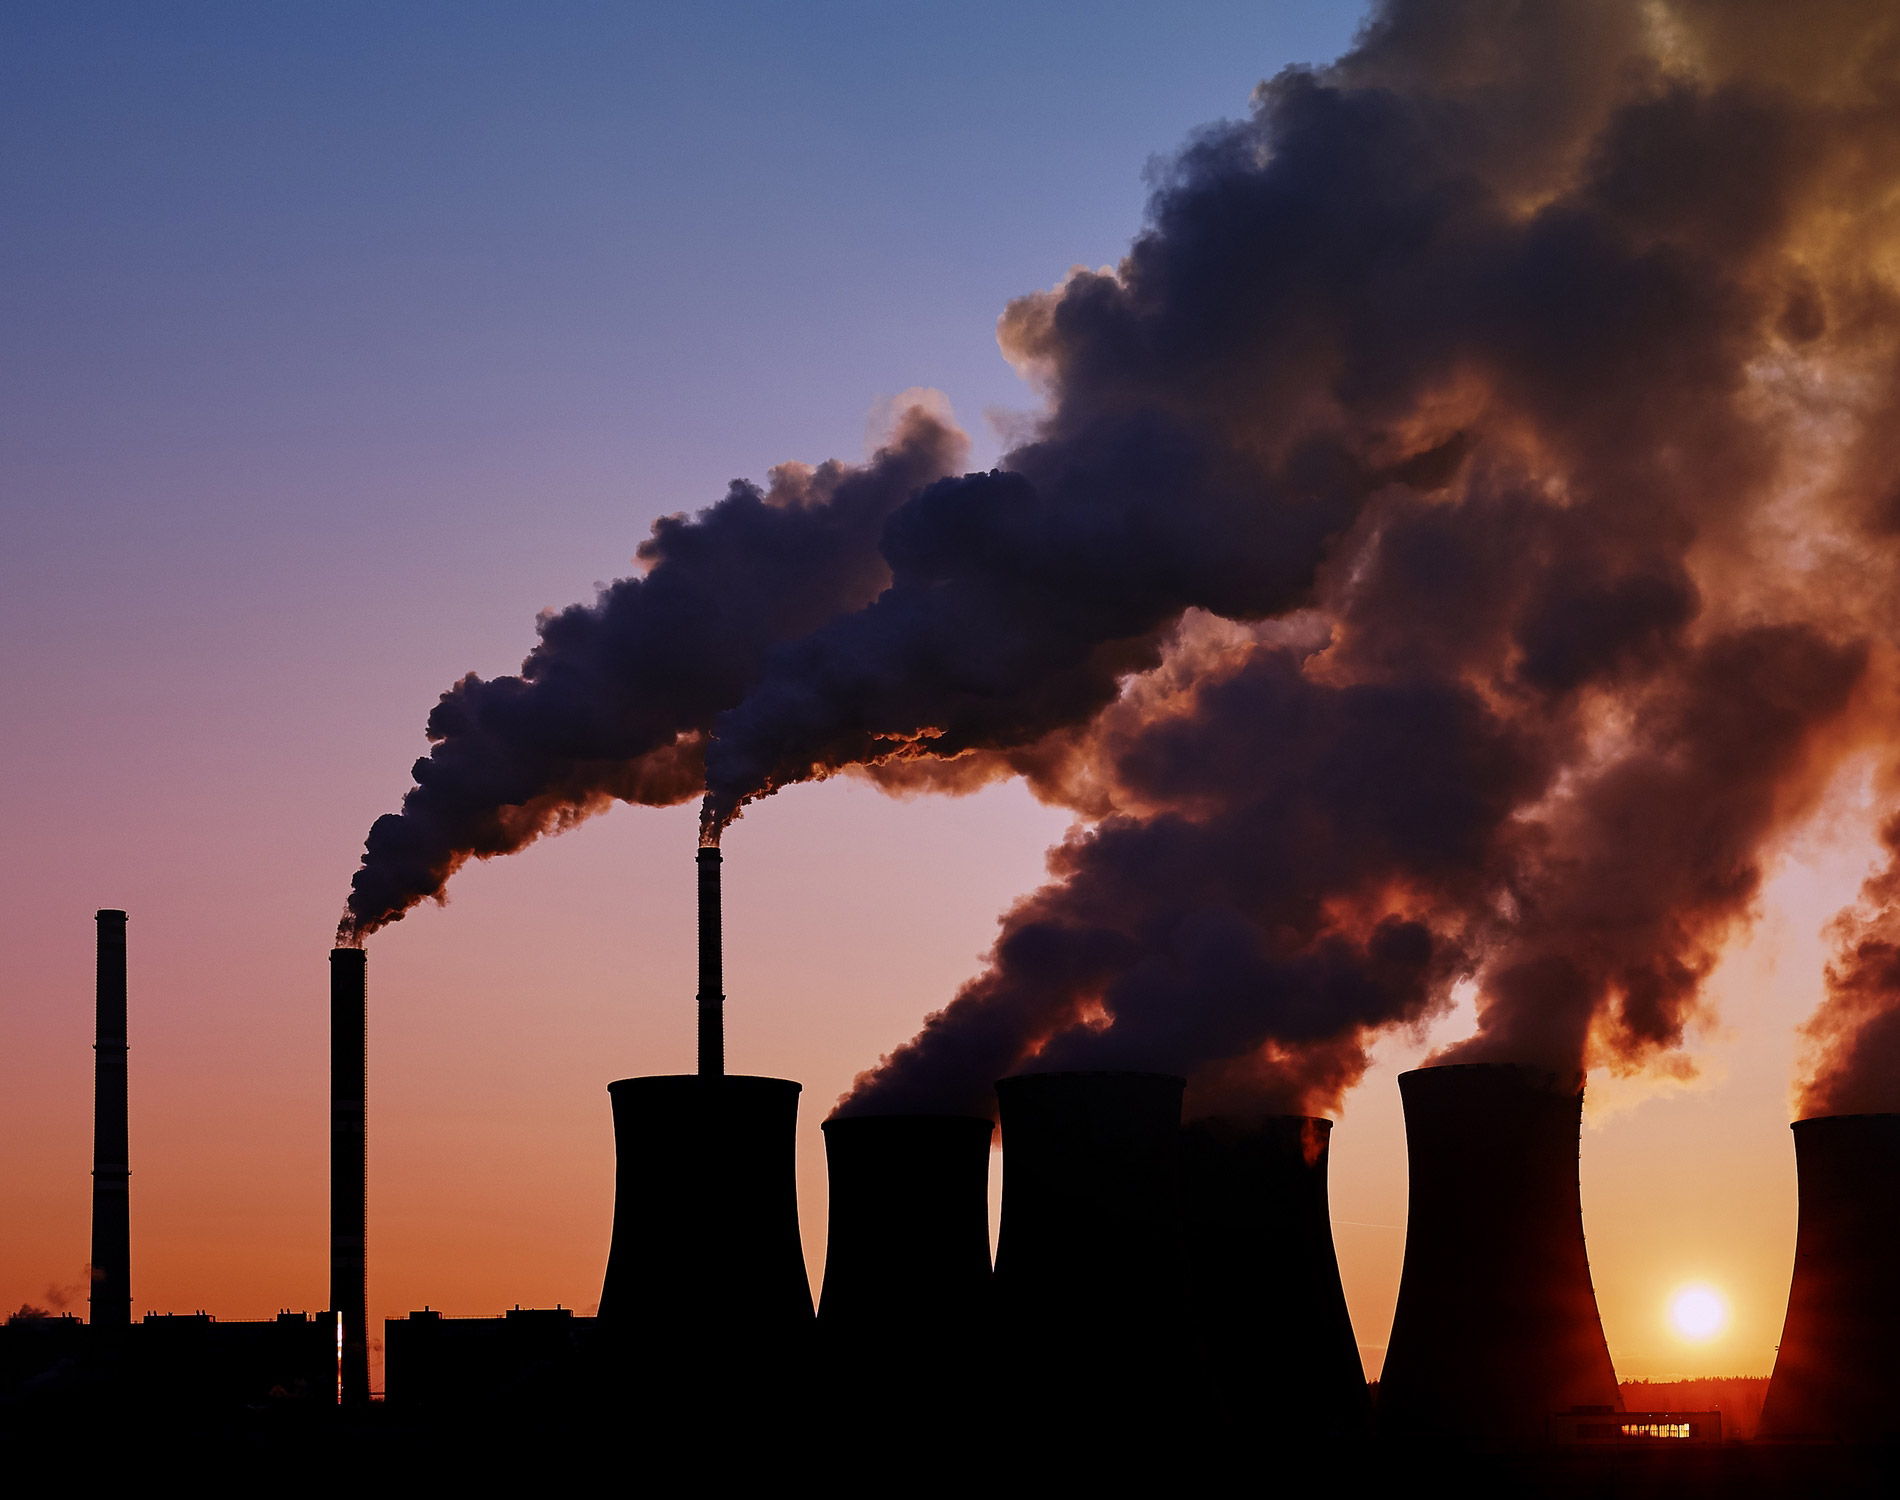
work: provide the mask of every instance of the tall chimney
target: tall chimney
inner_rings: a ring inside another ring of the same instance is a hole
[[[703,1077],[716,1077],[724,1074],[722,925],[721,914],[721,853],[717,847],[702,847],[697,850],[698,934],[698,1074]]]
[[[788,1080],[725,1074],[723,1059],[719,850],[698,851],[700,1017],[697,1073],[624,1078],[609,1084],[617,1155],[612,1235],[599,1308],[599,1372],[604,1387],[637,1404],[650,1428],[683,1450],[728,1440],[735,1429],[786,1431],[798,1405],[793,1367],[807,1352],[814,1315],[798,1222],[794,1148],[800,1083]]]
[[[1548,1441],[1550,1416],[1581,1405],[1621,1410],[1621,1399],[1594,1297],[1583,1233],[1578,1176],[1583,1080],[1524,1067],[1479,1063],[1426,1068],[1401,1074],[1410,1177],[1407,1233],[1399,1296],[1378,1395],[1377,1420],[1382,1436],[1412,1443],[1501,1448]]]
[[[94,1155],[90,1287],[90,1322],[97,1327],[124,1328],[130,1321],[129,1174],[126,911],[103,909],[96,912],[96,1006]]]
[[[1314,1116],[1278,1116],[1252,1121],[1201,1119],[1184,1128],[1179,1149],[1188,1284],[1193,1292],[1194,1366],[1207,1381],[1207,1405],[1231,1440],[1302,1445],[1363,1435],[1371,1420],[1369,1395],[1338,1268],[1328,1205],[1327,1172],[1332,1121]]]
[[[1006,1388],[1000,1408],[1024,1426],[1016,1440],[1035,1443],[1054,1430],[1073,1433],[1077,1448],[1125,1453],[1172,1429],[1183,1415],[1178,1367],[1186,1350],[1175,1168],[1184,1079],[1136,1072],[1053,1072],[1005,1078],[997,1083],[1003,1146],[1003,1202],[994,1282],[997,1313],[997,1370]]]
[[[341,1321],[341,1402],[357,1407],[369,1402],[366,1285],[366,952],[360,948],[338,948],[331,950],[331,1059],[332,1063],[330,1300]]]
[[[1763,1438],[1817,1438],[1880,1443],[1900,1436],[1900,1368],[1894,1363],[1900,1320],[1900,1113],[1814,1117],[1793,1123],[1799,1191],[1799,1212],[1795,1261],[1785,1325],[1757,1433]]]

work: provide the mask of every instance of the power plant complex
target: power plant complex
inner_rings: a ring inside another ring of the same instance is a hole
[[[1716,1412],[1625,1412],[1591,1282],[1578,1187],[1583,1077],[1502,1064],[1426,1067],[1401,1075],[1411,1185],[1401,1286],[1381,1381],[1368,1387],[1342,1289],[1326,1193],[1332,1122],[1306,1116],[1183,1119],[1184,1079],[1147,1072],[1034,1072],[996,1080],[997,1122],[983,1116],[842,1114],[823,1123],[830,1184],[828,1258],[815,1306],[800,1241],[793,1150],[800,1084],[725,1072],[719,853],[699,852],[698,1070],[609,1083],[618,1160],[612,1238],[596,1317],[521,1307],[491,1320],[418,1312],[385,1323],[386,1412],[419,1422],[477,1420],[502,1409],[543,1414],[634,1410],[657,1431],[706,1434],[709,1409],[767,1435],[816,1418],[813,1395],[788,1391],[808,1367],[837,1438],[867,1452],[907,1453],[979,1419],[1017,1454],[1057,1442],[1140,1466],[1176,1452],[1637,1450],[1721,1442]],[[367,1413],[372,1405],[366,1284],[366,954],[358,947],[331,951],[331,1307],[248,1324],[193,1314],[133,1316],[128,1184],[126,913],[98,912],[97,1033],[90,1318],[16,1318],[0,1330],[0,1394],[18,1410],[77,1389],[95,1403],[165,1388],[175,1400],[297,1403]],[[1882,1445],[1900,1438],[1900,1388],[1888,1353],[1900,1331],[1900,1114],[1796,1121],[1800,1216],[1789,1308],[1756,1443]],[[999,1124],[1004,1166],[1001,1223],[991,1264],[987,1173]]]

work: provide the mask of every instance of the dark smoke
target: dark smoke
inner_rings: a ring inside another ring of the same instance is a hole
[[[895,791],[960,791],[1015,774],[1079,818],[1042,887],[1007,912],[989,967],[847,1099],[845,1109],[987,1109],[990,1080],[1021,1067],[1143,1066],[1186,1072],[1200,1110],[1317,1110],[1337,1103],[1381,1030],[1424,1022],[1473,984],[1480,1028],[1454,1055],[1566,1068],[1674,1066],[1716,956],[1751,918],[1769,851],[1870,737],[1893,678],[1900,516],[1900,225],[1900,25],[1884,0],[1388,0],[1344,59],[1263,83],[1247,118],[1205,128],[1157,176],[1147,224],[1120,265],[1012,303],[998,326],[1004,351],[1049,398],[1034,435],[989,473],[949,477],[948,436],[927,424],[864,471],[791,506],[744,493],[649,543],[650,574],[549,622],[522,678],[452,690],[402,817],[379,821],[351,908],[359,933],[433,893],[466,855],[502,852],[612,799],[676,802],[704,784],[707,839],[759,796],[846,770]],[[1817,1033],[1884,1056],[1897,880],[1869,887],[1866,915]],[[790,531],[823,584],[778,603],[795,581],[767,522]]]
[[[1859,905],[1842,913],[1832,926],[1837,950],[1826,972],[1826,998],[1804,1029],[1814,1054],[1810,1076],[1798,1096],[1798,1116],[1900,1112],[1900,816],[1893,817],[1880,830],[1886,856],[1883,867],[1866,880]]]
[[[846,1109],[987,1110],[989,1080],[1023,1066],[1137,1067],[1184,1071],[1194,1079],[1198,1106],[1230,1115],[1255,1107],[1295,1112],[1308,1096],[1333,1097],[1364,1067],[1358,1039],[1371,1030],[1428,1016],[1452,980],[1472,969],[1489,924],[1479,911],[1509,836],[1505,821],[1541,775],[1537,745],[1462,685],[1413,676],[1335,685],[1319,678],[1312,653],[1269,638],[1235,640],[1197,620],[1170,649],[1184,685],[1123,700],[1058,764],[1027,768],[1046,795],[1082,766],[1091,800],[1114,809],[1053,852],[1053,881],[1008,913],[990,968],[863,1085]]]
[[[1433,1013],[1461,978],[1478,983],[1480,1030],[1454,1057],[1635,1068],[1665,1057],[1700,1014],[1702,980],[1752,910],[1769,841],[1808,810],[1860,730],[1855,710],[1892,633],[1876,607],[1891,553],[1830,544],[1870,514],[1857,446],[1892,452],[1868,419],[1892,408],[1895,304],[1874,263],[1884,242],[1839,227],[1839,206],[1894,185],[1899,96],[1884,7],[1830,6],[1811,19],[1843,46],[1824,64],[1790,12],[1748,7],[1749,48],[1693,6],[1391,4],[1334,69],[1287,72],[1262,89],[1251,119],[1205,132],[1157,191],[1149,228],[1114,275],[1082,275],[1004,318],[1005,344],[1053,393],[1042,441],[1005,460],[1020,486],[1013,506],[958,511],[974,534],[908,560],[875,605],[826,629],[823,651],[782,653],[744,705],[721,717],[707,760],[715,812],[855,758],[892,785],[958,787],[1014,771],[1093,820],[1054,854],[1051,883],[1008,913],[988,970],[857,1087],[844,1109],[979,1107],[987,1080],[1017,1068],[1138,1063],[1187,1071],[1203,1107],[1328,1108],[1358,1075],[1371,1034]],[[990,675],[978,695],[927,687],[973,677],[946,608],[980,597],[985,629],[1047,638],[1040,616],[1059,608],[1063,669],[1109,647],[1167,658],[1176,601],[1246,622],[1300,603],[1331,632],[1298,666],[1263,639],[1217,685],[1201,667],[1164,709],[1147,703],[1118,731],[1013,712],[1045,679]],[[1023,533],[1075,565],[1024,609],[992,587],[998,559],[1014,571]],[[1124,445],[1100,500],[1074,479],[1111,430]],[[1242,476],[1242,522],[1207,500],[1210,474]],[[1289,690],[1236,720],[1233,695],[1271,680]],[[939,486],[937,507],[994,490],[995,476]],[[1419,476],[1401,460],[1443,454],[1450,472]],[[1221,566],[1233,558],[1261,588],[1235,591]],[[1266,534],[1279,567],[1261,567],[1250,539]],[[960,768],[914,761],[970,748]],[[1791,47],[1822,74],[1787,67]]]
[[[591,606],[576,605],[540,619],[539,642],[517,675],[487,681],[471,673],[445,693],[428,719],[431,753],[416,764],[401,810],[373,823],[337,938],[355,943],[426,898],[442,899],[446,880],[469,858],[512,853],[545,833],[566,829],[617,801],[654,806],[674,805],[701,793],[703,742],[716,714],[741,700],[771,648],[873,598],[889,578],[876,544],[885,519],[908,496],[964,459],[964,436],[920,404],[902,413],[890,442],[867,465],[784,466],[774,471],[768,491],[736,480],[724,499],[695,518],[664,517],[637,551],[646,572],[608,586]]]

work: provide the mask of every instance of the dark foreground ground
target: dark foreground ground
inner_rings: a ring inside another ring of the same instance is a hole
[[[8,1402],[0,1405],[0,1438],[13,1479],[188,1484],[204,1493],[381,1493],[394,1490],[546,1493],[563,1486],[605,1483],[621,1494],[724,1493],[821,1489],[849,1495],[1080,1495],[1514,1496],[1614,1500],[1900,1495],[1900,1450],[1829,1445],[1741,1443],[1695,1448],[1561,1449],[1485,1454],[1396,1451],[1365,1441],[1314,1446],[1235,1444],[1158,1432],[1043,1432],[994,1412],[938,1426],[926,1416],[901,1435],[840,1425],[817,1399],[795,1421],[772,1422],[733,1412],[722,1421],[717,1386],[702,1391],[711,1421],[669,1401],[667,1412],[596,1401],[570,1412],[488,1410],[477,1417],[419,1416],[377,1404],[357,1414],[290,1401],[216,1413],[191,1410],[159,1392],[134,1403]]]

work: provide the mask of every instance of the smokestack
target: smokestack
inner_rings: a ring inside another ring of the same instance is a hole
[[[828,1345],[882,1368],[894,1362],[938,1369],[949,1345],[967,1346],[973,1320],[983,1313],[991,1273],[987,1189],[992,1123],[987,1119],[957,1116],[856,1116],[824,1121],[830,1192],[827,1259],[818,1322]]]
[[[1583,1404],[1623,1409],[1591,1283],[1583,1232],[1578,1175],[1583,1079],[1508,1064],[1468,1064],[1426,1068],[1401,1074],[1410,1174],[1407,1235],[1399,1296],[1378,1396],[1377,1419],[1382,1436],[1424,1444],[1495,1447],[1545,1443],[1552,1415]]]
[[[1859,1442],[1886,1441],[1900,1435],[1900,1369],[1894,1362],[1900,1327],[1900,1113],[1812,1117],[1793,1124],[1799,1195],[1797,1246],[1786,1322],[1757,1432],[1763,1438],[1820,1438]]]
[[[1210,1406],[1233,1437],[1301,1443],[1359,1435],[1370,1426],[1370,1398],[1343,1291],[1331,1230],[1327,1186],[1331,1120],[1304,1116],[1277,1116],[1246,1123],[1215,1119],[1197,1121],[1182,1130],[1179,1166],[1189,1284],[1192,1289],[1196,1365],[1205,1372]]]
[[[90,1286],[90,1322],[97,1327],[124,1328],[130,1324],[129,1167],[126,911],[103,909],[96,912],[96,1004],[94,1152]]]
[[[703,1077],[717,1077],[724,1073],[722,932],[721,907],[721,853],[717,847],[700,847],[697,852],[698,932],[699,985],[698,990],[698,1074]]]
[[[361,1406],[369,1402],[366,1283],[366,953],[362,948],[338,948],[331,950],[331,1058],[332,1062],[330,1302],[341,1321],[341,1399],[344,1405]]]
[[[1183,1339],[1175,1158],[1184,1079],[1136,1072],[1054,1072],[1006,1078],[997,1083],[1004,1154],[1003,1203],[995,1275],[1000,1367],[1005,1380],[1018,1383],[1013,1406],[1035,1434],[1066,1426],[1102,1437],[1168,1428],[1178,1398]]]
[[[814,1319],[798,1223],[794,1147],[800,1083],[724,1073],[718,849],[701,847],[698,860],[700,993],[699,1072],[623,1079],[609,1084],[617,1155],[613,1230],[599,1309],[599,1373],[605,1389],[636,1402],[654,1425],[689,1450],[728,1440],[740,1413],[756,1442],[760,1430],[791,1431],[798,1402],[787,1365],[801,1356]],[[716,1389],[721,1400],[709,1406],[706,1390]]]

